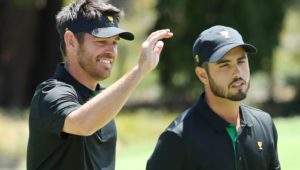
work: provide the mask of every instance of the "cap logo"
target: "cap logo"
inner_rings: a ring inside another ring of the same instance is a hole
[[[108,20],[112,23],[114,23],[114,19],[113,16],[107,16]]]
[[[200,62],[200,58],[199,55],[195,55],[195,62],[199,63]]]
[[[226,39],[230,38],[229,32],[227,31],[221,31],[220,34]]]

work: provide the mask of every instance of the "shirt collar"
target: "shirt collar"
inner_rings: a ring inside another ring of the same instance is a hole
[[[59,63],[56,68],[55,75],[54,73],[54,78],[58,79],[59,80],[64,82],[73,86],[77,92],[79,92],[81,96],[82,96],[86,99],[88,99],[94,96],[102,90],[105,88],[101,87],[98,83],[95,90],[92,90],[88,88],[79,82],[66,70],[64,66],[66,64],[62,63]]]
[[[205,93],[203,93],[197,102],[196,107],[197,112],[201,114],[199,115],[212,126],[216,131],[221,132],[225,130],[226,130],[227,127],[229,127],[230,123],[226,121],[217,114],[212,110],[204,99]],[[247,115],[247,113],[243,113],[246,111],[243,109],[243,105],[240,106],[240,111],[241,125],[243,125],[243,124],[249,127],[251,127],[252,126],[250,120]]]
[[[251,119],[249,115],[250,114],[245,107],[245,105],[241,104],[240,107],[241,122],[241,126],[245,126],[249,127],[249,128],[253,126],[252,120]]]

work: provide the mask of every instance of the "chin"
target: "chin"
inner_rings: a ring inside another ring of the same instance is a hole
[[[110,74],[99,74],[95,75],[95,74],[92,76],[94,80],[99,81],[105,80],[106,79],[110,77]]]
[[[107,75],[103,75],[99,76],[100,81],[101,80],[104,80],[110,77],[110,74],[105,74]]]
[[[240,101],[244,100],[247,96],[247,93],[243,92],[241,92],[237,93],[238,94],[228,96],[228,100],[229,99],[233,101]]]

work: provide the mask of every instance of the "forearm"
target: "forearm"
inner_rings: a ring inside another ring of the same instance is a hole
[[[124,105],[127,100],[144,77],[145,73],[137,66],[113,84],[107,88],[99,94],[90,100],[81,107],[68,115],[65,122],[64,131],[68,133],[76,134],[81,135],[89,135],[93,133],[104,126],[116,116]]]

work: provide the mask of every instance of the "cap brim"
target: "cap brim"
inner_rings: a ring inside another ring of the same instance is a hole
[[[107,38],[117,35],[119,35],[121,39],[122,38],[128,40],[134,40],[134,35],[132,33],[120,28],[116,27],[107,27],[105,28],[97,28],[91,31],[90,33],[95,36],[101,38]]]
[[[227,53],[232,49],[239,46],[243,47],[247,53],[253,53],[251,54],[257,53],[257,50],[255,46],[254,48],[254,46],[250,44],[245,44],[245,43],[243,44],[230,44],[222,47],[216,51],[212,54],[209,60],[209,62],[215,62],[222,58]]]

